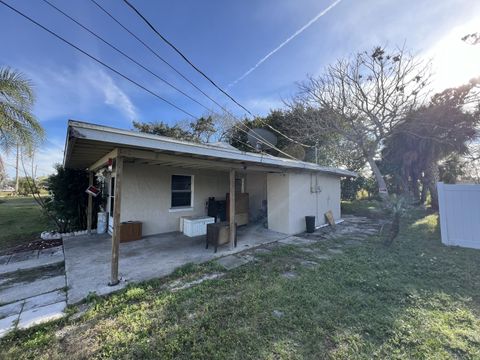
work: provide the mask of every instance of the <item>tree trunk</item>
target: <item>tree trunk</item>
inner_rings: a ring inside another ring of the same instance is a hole
[[[425,173],[427,178],[428,184],[428,188],[430,193],[431,199],[431,205],[432,209],[437,210],[438,210],[438,199],[437,184],[439,180],[439,171],[438,166],[436,162],[432,162],[427,168]]]
[[[422,187],[420,199],[420,204],[425,204],[427,196],[428,186],[428,181],[426,177],[427,176],[423,176],[422,181]]]
[[[418,180],[416,176],[417,175],[412,175],[411,182],[412,190],[412,194],[415,202],[420,202],[420,196]]]
[[[15,195],[18,195],[19,189],[19,164],[20,148],[18,142],[17,144],[16,159],[16,163],[15,188]]]
[[[367,160],[369,164],[377,182],[379,189],[379,194],[383,201],[384,200],[388,198],[388,192],[385,180],[384,180],[383,176],[380,171],[372,156],[367,156]]]

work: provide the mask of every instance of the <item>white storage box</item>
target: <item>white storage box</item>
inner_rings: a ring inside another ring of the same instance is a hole
[[[183,234],[190,237],[205,235],[207,230],[207,225],[215,222],[215,217],[199,216],[185,216],[180,219],[180,223],[181,231],[183,231]]]

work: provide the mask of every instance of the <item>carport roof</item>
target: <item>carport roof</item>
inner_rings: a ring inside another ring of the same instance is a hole
[[[311,163],[287,159],[264,154],[245,152],[236,149],[204,144],[200,144],[154,135],[83,122],[70,120],[68,124],[64,156],[64,166],[69,168],[86,169],[99,159],[105,156],[116,148],[147,150],[157,153],[176,155],[184,158],[191,157],[250,165],[264,166],[296,170],[305,170],[326,173],[339,176],[356,177],[356,173],[343,169],[321,166]]]

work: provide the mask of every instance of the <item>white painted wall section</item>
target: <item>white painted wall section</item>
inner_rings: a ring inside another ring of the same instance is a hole
[[[267,173],[267,186],[268,220],[268,228],[275,231],[288,234],[290,233],[289,212],[289,174]]]
[[[249,195],[249,213],[250,221],[255,221],[261,215],[262,203],[265,200],[267,200],[267,177],[266,173],[257,172],[255,173],[247,173],[245,178],[246,182],[245,190]]]
[[[341,219],[340,200],[340,177],[316,173],[307,173],[267,174],[268,211],[268,220],[269,228],[273,230],[290,234],[300,233],[305,231],[305,216],[312,215],[316,216],[316,225],[319,226],[325,223],[324,213],[331,210],[336,220]]]
[[[445,245],[466,247],[471,248],[480,249],[480,185],[457,184],[453,185],[439,183],[437,184],[439,199],[439,208],[441,235],[442,241]]]

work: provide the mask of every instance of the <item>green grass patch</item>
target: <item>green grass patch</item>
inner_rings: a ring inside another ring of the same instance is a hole
[[[0,253],[15,246],[27,243],[35,239],[38,239],[41,232],[52,228],[49,220],[44,214],[33,198],[29,197],[2,197],[0,204]]]
[[[341,206],[342,214],[346,214],[367,217],[375,219],[380,219],[385,217],[385,211],[381,209],[380,202],[376,200],[354,200],[352,201],[342,201]]]
[[[11,335],[0,341],[0,358],[24,359],[57,358],[227,359],[306,359],[319,358],[342,359],[439,359],[480,358],[480,268],[478,264],[479,251],[445,247],[440,242],[436,215],[428,215],[420,210],[412,210],[403,220],[400,235],[390,247],[384,247],[381,237],[373,236],[357,247],[343,246],[343,253],[321,262],[313,255],[334,245],[333,239],[311,245],[312,253],[293,246],[274,247],[271,254],[262,254],[260,262],[248,264],[229,272],[222,278],[206,281],[197,286],[174,292],[169,291],[165,284],[174,280],[191,279],[212,271],[215,265],[187,265],[170,277],[128,287],[123,291],[105,298],[92,297],[90,310],[78,321],[66,321]],[[318,262],[316,267],[301,266],[303,259]],[[297,274],[293,279],[282,276],[286,271]],[[343,243],[347,237],[334,241]]]

